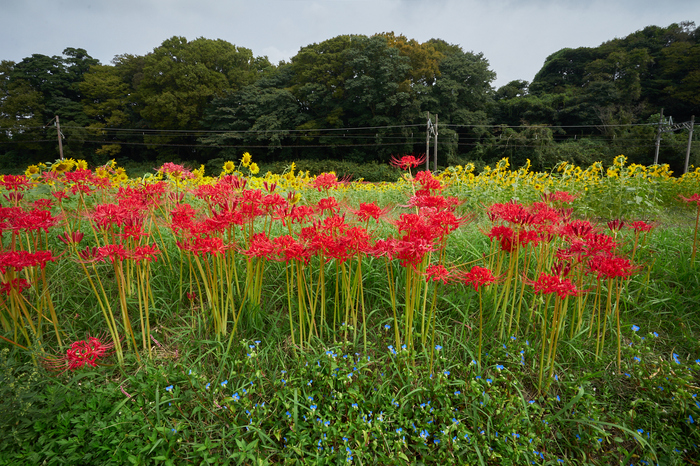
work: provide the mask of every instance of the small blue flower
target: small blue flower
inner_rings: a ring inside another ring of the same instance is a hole
[[[388,330],[391,328],[391,325],[387,324],[385,324],[384,327],[387,331]]]
[[[694,419],[693,419],[692,415],[689,415],[689,421],[692,425],[694,423]]]
[[[169,392],[173,390],[173,385],[172,385],[165,387],[165,390]]]
[[[488,379],[485,380],[490,384],[493,382],[492,379],[488,378]]]
[[[496,365],[496,369],[499,370],[499,371],[504,369],[504,366],[499,364],[500,365]]]
[[[461,393],[462,392],[458,390],[454,392],[454,395],[460,395]]]
[[[206,390],[209,390],[210,384],[211,383],[207,383],[205,387]]]
[[[631,328],[633,332],[636,332],[640,330],[640,329],[641,328],[636,325],[632,325],[632,327]]]
[[[311,386],[313,382],[313,380],[310,380],[307,384],[307,386]]]
[[[224,387],[227,385],[228,381],[229,380],[224,380],[226,381],[221,382],[221,386]]]
[[[446,376],[449,376],[450,375],[450,371],[446,370],[444,372],[443,370],[443,374]]]
[[[238,393],[237,392],[233,394],[232,397],[234,401],[239,401],[240,399],[240,397]]]
[[[436,351],[440,351],[442,348],[442,346],[438,345],[436,345],[435,348]]]

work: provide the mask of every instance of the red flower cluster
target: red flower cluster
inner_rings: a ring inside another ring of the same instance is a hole
[[[94,367],[98,366],[100,360],[110,355],[114,349],[114,343],[104,344],[99,338],[93,337],[87,337],[89,339],[73,342],[64,357],[56,359],[46,359],[45,361],[48,367],[53,370],[62,371],[69,370],[73,371],[85,366]]]

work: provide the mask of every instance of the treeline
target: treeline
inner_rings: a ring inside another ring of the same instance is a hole
[[[222,40],[171,38],[145,56],[117,55],[110,65],[101,64],[83,49],[66,48],[61,56],[32,55],[17,63],[3,60],[0,66],[0,170],[58,158],[55,116],[59,117],[64,156],[85,159],[96,165],[111,159],[155,164],[166,161],[216,162],[236,158],[248,150],[260,164],[305,159],[383,163],[396,154],[425,152],[427,113],[439,116],[438,162],[442,166],[470,161],[482,164],[507,156],[515,167],[530,159],[535,169],[548,169],[561,160],[583,165],[624,153],[632,163],[652,163],[660,110],[680,123],[700,114],[700,28],[689,22],[662,27],[652,26],[593,48],[563,49],[549,56],[532,82],[514,81],[496,90],[492,85],[496,75],[484,56],[436,38],[423,43],[390,32],[372,36],[344,35],[302,48],[288,63],[271,64],[267,58]],[[658,159],[679,172],[685,157],[687,132],[665,132]]]

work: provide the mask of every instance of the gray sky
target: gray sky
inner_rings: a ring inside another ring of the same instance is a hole
[[[497,76],[494,86],[499,87],[515,79],[532,80],[548,55],[564,47],[595,46],[617,37],[623,37],[648,25],[665,26],[683,21],[694,21],[700,26],[700,1],[696,0],[430,0],[24,0],[0,0],[0,60],[19,61],[32,54],[59,55],[67,47],[82,48],[106,65],[118,54],[145,55],[171,36],[183,36],[190,40],[200,37],[223,40],[251,49],[255,55],[266,55],[274,63],[292,58],[301,47],[343,34],[371,34],[391,31],[422,42],[435,37],[459,45],[466,51],[482,52]]]

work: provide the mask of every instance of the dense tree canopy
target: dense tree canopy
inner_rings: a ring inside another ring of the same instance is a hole
[[[216,39],[171,37],[145,56],[117,55],[110,64],[101,64],[81,48],[66,48],[61,56],[32,55],[19,62],[0,61],[0,169],[56,158],[56,128],[47,124],[60,117],[65,155],[84,158],[97,165],[114,157],[143,162],[187,160],[203,163],[210,159],[234,158],[249,150],[259,162],[307,158],[386,162],[394,154],[425,151],[427,114],[439,116],[439,163],[489,162],[507,155],[516,164],[530,159],[536,169],[552,167],[559,161],[607,160],[622,152],[638,163],[651,163],[656,128],[661,110],[680,122],[700,113],[700,30],[691,21],[664,27],[652,26],[594,47],[565,48],[550,54],[532,82],[517,79],[496,90],[492,84],[496,76],[485,57],[436,38],[423,43],[389,31],[372,36],[343,35],[304,47],[287,63],[271,64],[266,57],[256,57],[251,50]],[[682,133],[665,135],[667,158],[679,168]]]

